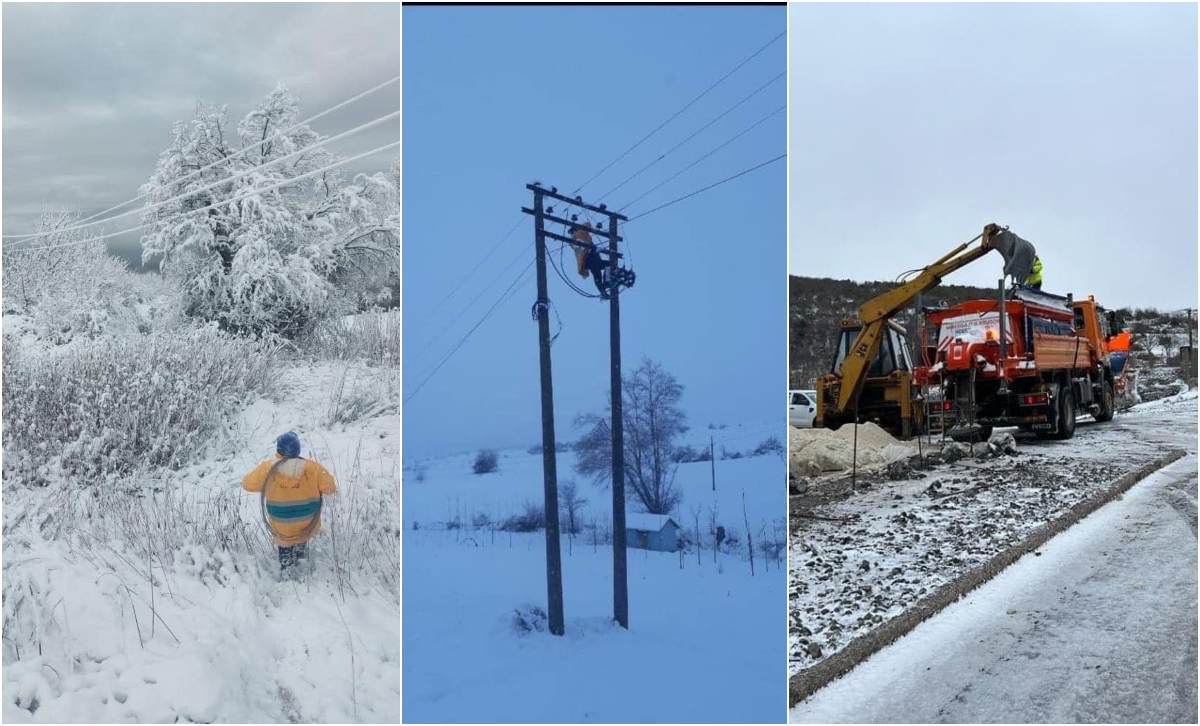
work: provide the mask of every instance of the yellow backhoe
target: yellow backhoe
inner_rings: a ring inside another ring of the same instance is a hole
[[[831,373],[816,379],[817,409],[814,425],[835,428],[847,423],[872,421],[896,436],[907,439],[924,429],[924,412],[919,387],[913,379],[913,367],[906,331],[890,318],[910,305],[918,295],[939,285],[944,277],[996,249],[1005,258],[1004,274],[1022,282],[1030,273],[1035,253],[1032,245],[1000,225],[992,223],[985,226],[981,234],[955,248],[895,288],[865,302],[859,309],[857,319],[840,320],[840,334]]]

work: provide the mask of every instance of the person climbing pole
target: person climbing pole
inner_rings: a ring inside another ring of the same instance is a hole
[[[574,246],[578,272],[581,277],[587,278],[590,274],[602,299],[607,299],[609,295],[603,278],[605,265],[598,252],[589,232],[590,223],[585,223],[582,227],[576,226],[571,233],[570,237],[578,242]]]
[[[301,458],[301,442],[295,432],[287,431],[276,439],[276,458],[263,461],[242,479],[242,488],[246,491],[260,493],[264,521],[278,548],[281,576],[288,577],[292,568],[306,557],[306,544],[320,531],[320,519],[323,497],[337,492],[336,482],[330,472],[314,460]]]
[[[1031,272],[1024,282],[1025,287],[1041,291],[1043,277],[1042,274],[1043,266],[1040,257],[1035,256],[1032,263]]]

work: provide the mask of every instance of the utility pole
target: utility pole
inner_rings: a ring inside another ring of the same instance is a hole
[[[712,491],[716,492],[715,481],[715,442],[712,434],[710,432],[710,457],[711,473]]]
[[[608,230],[602,221],[594,228],[587,224],[589,234],[608,239],[607,249],[597,247],[595,252],[606,257],[607,287],[610,305],[610,374],[611,378],[614,599],[614,618],[623,628],[628,628],[628,603],[621,366],[619,293],[622,288],[632,287],[636,278],[632,270],[619,267],[620,253],[617,248],[621,240],[618,225],[629,218],[607,209],[606,205],[593,206],[585,203],[579,195],[573,198],[560,194],[555,186],[547,189],[536,183],[526,185],[534,194],[534,207],[521,209],[535,218],[538,298],[534,310],[538,321],[542,390],[543,458],[546,511],[547,563],[550,629],[553,634],[563,634],[561,568],[557,498],[556,453],[554,442],[552,386],[550,373],[549,302],[546,281],[546,240],[551,239],[576,247],[583,246],[577,238],[545,230],[546,221],[571,229],[585,226],[569,211],[556,215],[553,207],[545,208],[544,202],[547,197],[568,207],[608,217]]]
[[[610,359],[612,458],[614,618],[622,628],[628,629],[628,593],[627,570],[626,520],[623,437],[622,376],[621,366],[619,286],[613,273],[617,270],[614,263],[610,269],[610,278],[613,282],[610,292]],[[618,214],[609,214],[609,229],[613,236],[609,238],[609,258],[615,263],[617,251]]]
[[[549,327],[549,302],[547,288],[543,195],[534,189],[535,248],[536,262],[537,300],[534,307],[538,322],[544,485],[544,502],[549,631],[555,635],[563,635],[565,631],[564,623],[556,464],[556,454]]]

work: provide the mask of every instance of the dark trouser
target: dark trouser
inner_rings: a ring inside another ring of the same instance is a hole
[[[602,277],[605,269],[605,266],[599,254],[594,250],[589,250],[585,258],[585,265],[589,272],[595,284],[597,289],[602,296],[606,296],[607,294]]]
[[[306,543],[302,543],[291,547],[278,546],[278,553],[281,572],[285,572],[300,561],[306,558]]]

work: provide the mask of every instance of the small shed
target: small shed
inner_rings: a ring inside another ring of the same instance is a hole
[[[626,515],[626,533],[627,547],[641,549],[666,552],[675,552],[678,548],[678,534],[681,528],[669,515],[665,515],[642,513],[631,513]]]

